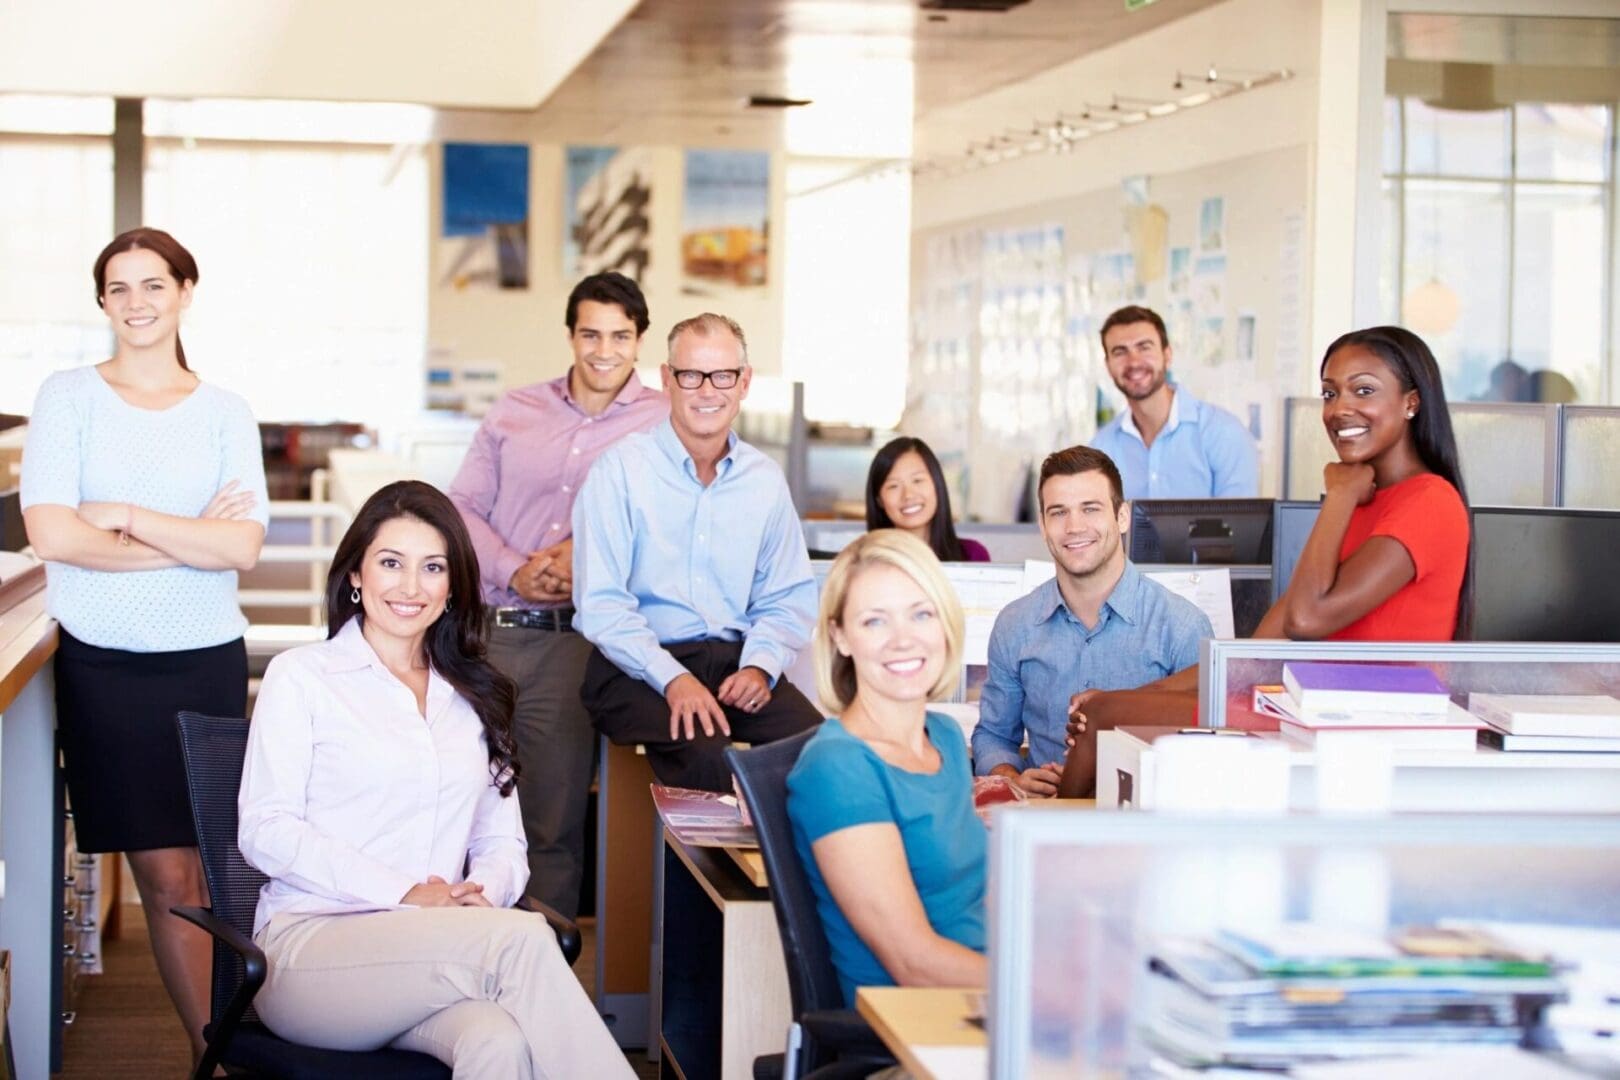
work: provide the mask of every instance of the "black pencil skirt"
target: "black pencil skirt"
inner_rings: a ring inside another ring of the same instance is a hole
[[[197,845],[175,719],[178,711],[191,710],[218,717],[245,717],[247,690],[247,662],[243,639],[201,649],[146,653],[100,648],[81,641],[61,630],[55,666],[58,737],[74,819],[77,849],[85,853],[116,852]]]

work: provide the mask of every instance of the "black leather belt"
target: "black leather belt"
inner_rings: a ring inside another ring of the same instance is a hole
[[[563,632],[575,632],[572,623],[575,610],[571,607],[551,609],[535,609],[512,607],[494,608],[494,626],[502,628],[517,628],[536,629]]]

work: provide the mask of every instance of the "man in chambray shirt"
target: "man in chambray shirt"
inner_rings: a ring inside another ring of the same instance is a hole
[[[647,432],[629,436],[606,450],[591,469],[573,510],[575,627],[596,647],[587,663],[581,697],[598,730],[618,744],[643,744],[655,775],[665,784],[730,792],[732,779],[721,754],[733,736],[756,745],[795,734],[820,723],[820,714],[781,674],[809,639],[817,611],[817,592],[801,527],[780,467],[730,430],[751,380],[743,330],[725,315],[703,314],[676,324],[669,336],[669,358],[660,375],[671,402],[669,419]]]
[[[1097,432],[1091,445],[1111,457],[1122,476],[1124,497],[1131,499],[1185,499],[1255,497],[1258,493],[1258,452],[1253,438],[1237,417],[1219,407],[1197,400],[1188,390],[1168,380],[1173,356],[1163,319],[1149,308],[1131,305],[1111,313],[1100,330],[1107,370],[1129,406]]]
[[[976,774],[1006,776],[1032,795],[1055,795],[1063,767],[1070,695],[1088,689],[1119,690],[1136,688],[1197,664],[1200,641],[1213,633],[1209,619],[1196,606],[1145,577],[1126,557],[1125,536],[1130,528],[1130,505],[1124,501],[1119,472],[1105,453],[1081,445],[1048,455],[1041,467],[1038,490],[1043,535],[1057,567],[1055,577],[1001,610],[990,635],[988,679],[981,692],[980,718],[971,738]],[[1029,760],[1020,752],[1027,734]]]

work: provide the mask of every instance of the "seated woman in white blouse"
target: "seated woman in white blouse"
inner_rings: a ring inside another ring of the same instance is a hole
[[[302,1044],[357,1051],[392,1046],[429,1053],[452,1066],[455,1077],[630,1077],[633,1073],[564,960],[549,925],[536,915],[510,909],[529,876],[514,784],[513,687],[485,659],[478,565],[462,520],[446,497],[427,484],[407,480],[384,487],[367,501],[335,552],[327,587],[328,641],[284,652],[268,666],[254,711],[240,797],[239,845],[246,859],[269,876],[256,909],[255,939],[268,957],[269,975],[254,1004],[260,1017],[277,1035]]]

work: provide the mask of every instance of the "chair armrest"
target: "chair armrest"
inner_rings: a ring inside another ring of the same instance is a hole
[[[514,905],[517,909],[541,915],[553,930],[565,960],[570,967],[574,965],[582,951],[582,939],[580,930],[576,922],[563,916],[559,912],[531,896],[525,895]]]
[[[867,1021],[853,1009],[839,1010],[814,1010],[803,1013],[799,1018],[799,1023],[809,1037],[822,1049],[837,1055],[849,1054],[890,1057],[891,1053]]]
[[[209,933],[217,943],[224,945],[242,960],[245,977],[222,1013],[213,1019],[211,1036],[204,1053],[198,1062],[192,1077],[211,1077],[247,1008],[265,980],[267,973],[267,962],[264,953],[250,938],[206,908],[195,906],[175,906],[170,909],[172,914],[194,924]]]

